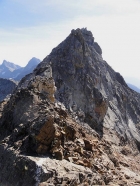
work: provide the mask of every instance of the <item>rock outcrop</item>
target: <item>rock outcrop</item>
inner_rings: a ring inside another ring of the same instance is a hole
[[[129,88],[120,74],[115,72],[102,58],[102,51],[99,45],[95,42],[91,32],[84,29],[71,30],[71,33],[62,43],[52,50],[51,54],[44,59],[37,67],[32,74],[25,76],[20,82],[13,95],[1,106],[0,135],[0,184],[10,186],[14,185],[21,186],[30,185],[34,186],[57,185],[69,185],[73,186],[78,185],[133,185],[140,184],[140,163],[139,159],[140,141],[140,105],[139,103],[140,95]]]

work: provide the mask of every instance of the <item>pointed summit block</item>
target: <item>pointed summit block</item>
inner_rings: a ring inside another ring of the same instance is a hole
[[[120,74],[116,72],[103,60],[102,55],[102,50],[96,41],[95,43],[92,33],[85,28],[79,29],[72,30],[69,36],[61,43],[57,47],[53,49],[50,55],[46,57],[42,63],[38,66],[35,72],[40,68],[43,70],[47,64],[51,64],[52,69],[52,73],[55,83],[57,90],[55,94],[56,99],[64,104],[67,109],[75,115],[81,120],[88,123],[90,126],[100,132],[101,135],[103,135],[103,127],[109,131],[117,132],[119,136],[123,136],[125,140],[135,140],[138,145],[140,142],[140,136],[136,125],[140,122],[140,105],[138,100],[140,99],[140,95],[130,90],[123,78]]]

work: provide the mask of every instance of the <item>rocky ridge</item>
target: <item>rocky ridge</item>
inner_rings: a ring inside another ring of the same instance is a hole
[[[108,185],[136,185],[140,184],[140,175],[139,148],[140,141],[139,136],[140,124],[139,126],[140,108],[139,101],[140,95],[128,88],[122,76],[114,71],[102,58],[102,51],[99,45],[95,42],[91,32],[84,29],[71,30],[71,34],[57,47],[52,50],[51,54],[44,59],[37,67],[32,74],[25,76],[20,82],[16,90],[9,100],[5,100],[0,121],[0,138],[1,142],[0,149],[0,181],[1,185],[23,185],[38,185],[42,186],[49,185]]]

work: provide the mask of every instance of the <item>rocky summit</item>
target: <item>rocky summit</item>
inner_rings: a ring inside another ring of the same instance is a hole
[[[1,105],[0,134],[0,185],[5,186],[61,186],[69,186],[109,185],[140,185],[140,157],[139,153],[140,149],[140,94],[134,91],[129,88],[120,74],[112,69],[102,57],[102,50],[96,41],[95,43],[92,33],[85,28],[70,31],[70,35],[51,52],[36,68],[31,74],[27,75],[21,80],[16,89],[9,99],[5,100]]]

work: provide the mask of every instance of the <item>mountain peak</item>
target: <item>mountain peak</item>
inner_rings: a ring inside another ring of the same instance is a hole
[[[100,133],[103,133],[103,127],[112,127],[116,130],[119,135],[122,135],[129,140],[130,140],[135,136],[138,146],[140,145],[140,138],[138,134],[138,129],[135,135],[131,127],[129,127],[131,123],[135,129],[136,123],[140,122],[139,114],[140,110],[140,106],[136,107],[131,105],[137,105],[137,101],[140,97],[140,95],[130,90],[127,85],[123,78],[119,73],[114,71],[107,63],[102,57],[102,50],[96,41],[95,43],[92,33],[85,28],[72,30],[69,36],[55,48],[54,48],[49,56],[45,58],[43,62],[38,66],[35,71],[38,75],[39,68],[45,69],[45,66],[50,64],[52,68],[52,75],[54,79],[56,87],[57,87],[55,95],[56,99],[65,105],[65,106],[69,111],[78,113],[80,111],[84,113],[83,120],[89,124],[93,128],[100,131]],[[117,122],[118,121],[123,124],[118,126]],[[133,103],[130,101],[133,97]],[[121,111],[126,109],[125,113]],[[116,119],[118,120],[114,120],[114,114]],[[115,109],[118,109],[116,114]],[[129,133],[132,133],[130,138]],[[127,134],[125,137],[125,132]],[[134,113],[131,111],[134,110]]]
[[[0,66],[0,76],[1,78],[5,78],[10,79],[8,78],[14,79],[19,81],[19,80],[27,74],[32,72],[36,66],[40,63],[40,59],[33,57],[28,63],[25,67],[20,67],[20,66],[15,64],[11,62],[6,61],[8,60],[3,60],[3,62]]]
[[[89,49],[98,55],[98,57],[102,58],[102,50],[101,48],[98,44],[98,43],[94,41],[94,38],[92,32],[87,30],[87,28],[81,28],[83,29],[77,28],[79,29],[71,30],[71,31],[70,35],[62,42],[55,48],[51,51],[54,52],[54,56],[57,52],[58,49],[60,51],[61,49],[65,51],[69,48],[70,48],[69,45],[72,46],[73,44],[73,50],[76,50],[74,49],[79,48],[79,54],[82,50],[83,52],[83,54],[86,55],[86,53]],[[69,52],[73,52],[71,51],[69,50]],[[51,52],[50,56],[52,54]]]
[[[47,184],[69,185],[70,183],[74,185],[115,185],[136,184],[140,182],[140,168],[139,164],[140,138],[140,94],[133,91],[127,86],[122,76],[113,70],[102,57],[102,51],[100,47],[94,40],[92,33],[85,28],[81,29],[72,30],[69,36],[62,42],[36,67],[34,71],[23,78],[14,92],[3,108],[0,123],[0,136],[2,142],[0,146],[0,159],[2,159],[0,173],[5,176],[0,179],[2,184],[8,184],[7,179],[13,185],[38,185]],[[51,175],[47,176],[50,171]]]
[[[77,29],[73,29],[71,30],[71,34],[75,34],[73,35],[77,34],[81,34],[82,32],[83,35],[87,35],[88,36],[93,37],[93,35],[91,31],[87,30],[87,28],[80,28],[82,29],[78,28]]]
[[[94,47],[94,48],[96,51],[97,52],[101,55],[102,53],[102,51],[100,47],[97,42],[94,42],[94,38],[92,32],[88,30],[86,29],[88,28],[83,28],[81,29],[79,28],[75,30],[74,29],[71,31],[71,35],[74,35],[75,36],[84,43],[84,40],[86,42],[88,46],[90,46]]]
[[[2,64],[8,63],[8,61],[4,59]]]
[[[35,57],[31,58],[33,59],[30,59],[27,65],[32,64],[32,65],[36,65],[40,63],[41,61],[41,60]]]
[[[22,67],[18,65],[13,63],[6,60],[3,60],[3,64],[2,62],[1,66],[5,66],[5,67],[9,68],[10,71],[12,71],[16,69],[20,68]]]

